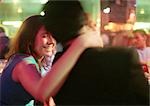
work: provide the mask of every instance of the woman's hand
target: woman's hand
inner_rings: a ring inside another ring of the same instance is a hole
[[[49,100],[44,102],[44,106],[56,106],[56,105],[52,97],[50,97]]]
[[[81,45],[85,47],[85,48],[98,47],[103,47],[103,44],[102,39],[100,35],[100,30],[99,29],[95,27],[96,28],[92,28],[88,26],[84,26],[80,31],[80,36],[76,39],[81,40],[79,41],[83,44]]]

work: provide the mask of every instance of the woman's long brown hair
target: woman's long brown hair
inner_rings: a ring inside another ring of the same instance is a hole
[[[6,58],[8,58],[14,54],[19,53],[26,54],[30,54],[28,55],[32,54],[33,50],[34,43],[36,35],[37,35],[38,31],[43,25],[42,21],[41,20],[42,16],[38,15],[35,15],[28,17],[22,24],[17,33],[15,37],[11,39],[13,40],[11,41],[10,45],[10,49],[7,55],[6,54]]]

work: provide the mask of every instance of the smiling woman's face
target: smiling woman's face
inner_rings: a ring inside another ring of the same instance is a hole
[[[39,30],[35,39],[34,46],[34,51],[35,51],[37,56],[39,57],[44,56],[51,56],[54,52],[56,49],[56,42],[50,33],[46,31],[44,26],[42,26]]]

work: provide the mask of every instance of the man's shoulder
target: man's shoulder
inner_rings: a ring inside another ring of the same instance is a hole
[[[137,51],[133,48],[123,47],[107,47],[105,48],[92,48],[85,50],[86,51],[82,54],[87,55],[94,55],[92,54],[96,55],[100,55],[105,54],[103,55],[112,54],[126,54],[130,53],[128,54],[134,53]]]
[[[87,49],[80,57],[78,61],[79,62],[82,64],[86,62],[87,60],[89,65],[89,63],[94,64],[95,62],[95,64],[97,63],[98,64],[106,62],[110,64],[112,64],[109,62],[113,62],[114,64],[120,62],[119,64],[121,64],[124,60],[124,62],[127,61],[125,62],[129,61],[127,62],[132,61],[139,61],[138,56],[138,54],[136,50],[132,48],[112,47],[108,47],[110,48],[95,48]]]

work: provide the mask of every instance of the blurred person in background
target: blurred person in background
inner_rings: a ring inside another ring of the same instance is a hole
[[[9,42],[10,40],[8,36],[6,35],[4,27],[0,26],[0,75],[2,73],[3,69],[4,68],[7,61],[7,59],[5,57],[6,54],[9,50]]]
[[[138,29],[133,31],[135,42],[135,47],[139,55],[139,57],[142,65],[143,63],[144,67],[146,66],[146,68],[143,69],[146,71],[148,72],[145,72],[146,78],[147,76],[149,80],[150,78],[150,47],[147,46],[147,39],[148,35],[146,33],[143,29]]]
[[[0,59],[5,59],[5,54],[8,52],[9,48],[9,40],[10,40],[8,36],[6,35],[5,30],[3,27],[0,27]]]

